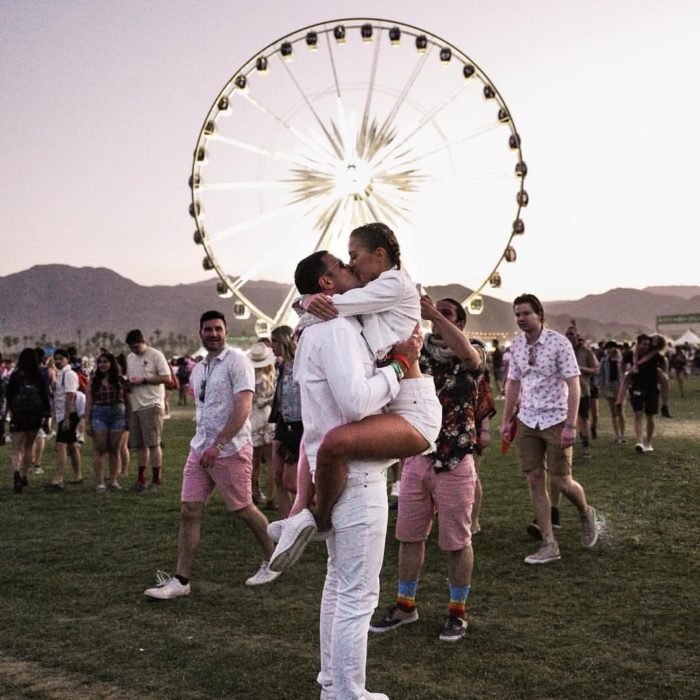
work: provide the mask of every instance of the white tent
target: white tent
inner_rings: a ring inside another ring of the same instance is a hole
[[[684,334],[674,341],[674,345],[682,345],[688,342],[692,347],[700,343],[700,336],[696,335],[691,329],[687,329]]]

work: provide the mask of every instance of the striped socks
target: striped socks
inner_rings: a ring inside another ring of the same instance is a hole
[[[470,590],[470,586],[455,586],[449,583],[450,594],[449,615],[464,619],[466,618],[466,603]]]
[[[399,581],[397,595],[396,603],[399,609],[405,612],[410,613],[415,609],[416,605],[415,601],[418,587],[418,579],[411,581]]]

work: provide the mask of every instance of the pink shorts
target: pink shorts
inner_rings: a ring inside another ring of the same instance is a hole
[[[421,542],[426,540],[431,530],[435,512],[439,513],[439,530],[438,547],[445,551],[458,551],[471,543],[471,516],[476,480],[473,456],[469,454],[465,456],[455,469],[436,474],[428,457],[418,456],[406,460],[401,477],[396,537],[401,542]]]
[[[207,503],[215,487],[218,487],[222,497],[231,511],[241,510],[252,503],[252,486],[251,482],[253,445],[248,444],[232,455],[218,459],[210,469],[203,468],[199,462],[199,457],[194,450],[190,450],[183,472],[181,495],[181,502]]]

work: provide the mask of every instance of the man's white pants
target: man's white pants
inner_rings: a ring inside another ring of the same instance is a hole
[[[367,641],[371,616],[378,604],[379,592],[379,577],[383,559],[388,513],[386,489],[386,471],[350,471],[345,490],[332,512],[333,533],[326,542],[329,555],[320,616],[321,668],[318,678],[326,696],[337,700],[358,700],[365,697]]]

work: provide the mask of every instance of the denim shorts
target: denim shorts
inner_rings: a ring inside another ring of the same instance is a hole
[[[96,431],[101,431],[116,432],[125,431],[127,427],[126,420],[126,409],[125,404],[121,403],[110,405],[96,404],[92,406],[91,422],[92,428]]]

